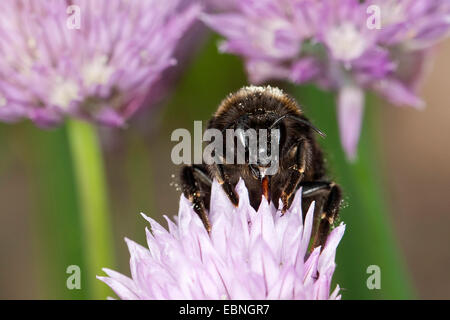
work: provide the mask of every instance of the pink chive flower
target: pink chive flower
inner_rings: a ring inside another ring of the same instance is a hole
[[[283,79],[299,84],[309,82],[337,93],[338,119],[343,147],[350,159],[355,158],[363,114],[365,89],[375,91],[394,104],[422,108],[424,103],[417,94],[418,86],[424,72],[429,51],[437,43],[449,35],[450,27],[450,0],[367,0],[243,0],[226,9],[218,8],[203,16],[203,21],[226,39],[220,45],[221,51],[243,56],[251,83],[259,83],[274,79]]]
[[[247,190],[242,179],[237,185],[236,190],[240,197],[239,206],[235,209],[217,182],[213,183],[209,216],[212,224],[211,234],[207,233],[200,219],[193,210],[191,203],[181,195],[179,212],[175,223],[166,217],[168,230],[149,217],[144,216],[151,224],[151,231],[146,230],[148,249],[127,239],[130,255],[131,278],[109,269],[103,269],[108,277],[97,277],[113,289],[120,299],[341,299],[339,285],[330,294],[330,288],[335,265],[336,249],[343,235],[345,228],[343,224],[332,230],[323,249],[319,247],[315,248],[309,253],[308,247],[310,243],[313,220],[314,204],[309,209],[303,222],[301,206],[301,191],[297,192],[290,210],[283,215],[264,199],[257,212],[250,206]]]
[[[162,72],[176,63],[173,54],[178,42],[200,12],[199,5],[190,0],[72,0],[49,0],[41,1],[19,0],[1,0],[0,8],[0,121],[13,122],[23,119],[30,119],[40,126],[46,127],[60,124],[66,116],[73,116],[112,126],[123,126],[128,118],[149,99],[148,92],[158,81]]]

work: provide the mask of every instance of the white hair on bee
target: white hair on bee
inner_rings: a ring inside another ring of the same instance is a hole
[[[281,98],[281,97],[285,96],[284,92],[280,89],[276,87],[271,87],[270,85],[266,86],[261,86],[249,85],[251,86],[246,86],[242,88],[237,92],[240,93],[266,93],[271,95],[275,97]]]

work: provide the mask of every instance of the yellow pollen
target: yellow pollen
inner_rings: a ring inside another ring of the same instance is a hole
[[[55,78],[55,83],[51,92],[50,99],[50,103],[63,108],[67,108],[72,100],[78,98],[79,92],[79,87],[75,81],[69,79],[65,80],[60,77]]]
[[[83,81],[86,86],[96,85],[101,84],[99,85],[106,84],[109,80],[109,79],[113,72],[113,68],[108,64],[108,59],[106,55],[101,55],[96,57],[90,62],[82,68],[82,73]]]

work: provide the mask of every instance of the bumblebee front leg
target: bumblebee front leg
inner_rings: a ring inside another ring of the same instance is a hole
[[[302,184],[302,196],[305,198],[321,196],[325,196],[325,200],[322,211],[319,218],[317,232],[315,232],[312,249],[320,245],[323,249],[331,227],[338,216],[342,197],[342,192],[340,187],[333,182],[306,182]]]
[[[293,166],[289,168],[291,174],[289,179],[286,184],[281,194],[281,200],[283,205],[282,212],[284,214],[290,206],[291,198],[294,193],[298,188],[299,185],[302,180],[310,155],[310,147],[309,143],[305,140],[301,140],[289,150],[290,155],[295,158],[295,162]]]
[[[213,166],[212,167],[212,173],[215,177],[221,186],[227,196],[235,207],[237,207],[239,203],[239,197],[235,191],[233,185],[228,177],[225,173],[224,168],[222,164],[217,164]]]
[[[189,165],[182,168],[180,177],[183,195],[193,204],[193,209],[200,217],[208,233],[211,231],[211,226],[206,208],[210,202],[205,203],[205,200],[209,201],[210,193],[212,182],[207,172],[206,168],[202,165]]]

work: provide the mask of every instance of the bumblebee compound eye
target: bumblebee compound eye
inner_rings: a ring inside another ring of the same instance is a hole
[[[271,130],[263,129],[259,130],[258,140],[257,163],[260,168],[278,168],[277,163],[279,158],[280,148],[280,129],[269,129]],[[263,175],[271,175],[275,173],[271,171],[267,173],[265,169]]]
[[[233,136],[227,134],[227,143],[230,141],[235,141],[237,148],[236,147],[237,164],[243,164],[245,163],[256,164],[258,143],[258,139],[257,134],[255,129],[249,128],[244,130],[241,126],[234,131]]]
[[[246,150],[248,147],[248,145],[245,133],[243,128],[238,128],[236,131],[236,135],[238,143],[240,143]]]

